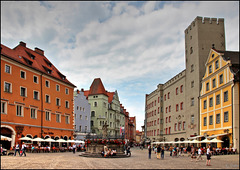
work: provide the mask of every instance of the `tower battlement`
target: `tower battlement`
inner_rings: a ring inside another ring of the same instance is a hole
[[[191,24],[186,28],[184,32],[186,33],[184,34],[188,34],[189,31],[192,30],[193,27],[195,27],[196,23],[199,24],[215,24],[217,25],[224,24],[224,18],[215,18],[203,17],[197,16]]]

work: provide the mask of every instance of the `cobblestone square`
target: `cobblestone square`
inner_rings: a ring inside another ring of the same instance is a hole
[[[50,153],[27,153],[27,157],[11,156],[1,156],[1,169],[239,169],[239,155],[224,155],[212,156],[211,162],[211,166],[206,166],[206,155],[203,156],[203,161],[196,162],[195,160],[191,162],[191,158],[187,156],[187,154],[178,158],[173,158],[169,156],[169,152],[165,152],[165,160],[157,160],[156,155],[153,151],[152,155],[152,159],[148,159],[148,153],[147,149],[141,150],[138,148],[131,148],[132,156],[128,158],[98,158],[80,157],[78,152],[74,154],[70,152]]]

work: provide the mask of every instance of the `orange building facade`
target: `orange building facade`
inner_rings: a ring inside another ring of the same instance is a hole
[[[66,139],[72,139],[74,126],[73,123],[73,94],[75,85],[68,81],[64,75],[44,56],[44,51],[38,48],[32,50],[26,47],[26,43],[21,42],[16,48],[11,49],[1,44],[1,135],[7,136],[13,139],[10,144],[5,143],[5,147],[9,148],[15,145],[16,141],[20,143],[19,138],[26,136],[33,138],[39,137],[57,139],[61,138]]]

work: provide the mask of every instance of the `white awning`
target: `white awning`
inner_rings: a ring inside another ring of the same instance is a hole
[[[199,135],[197,136],[187,138],[190,139],[195,139],[200,137],[204,137],[204,135]]]
[[[219,136],[229,135],[228,134],[230,133],[225,133],[223,134],[219,134],[206,137],[209,138],[215,138]]]

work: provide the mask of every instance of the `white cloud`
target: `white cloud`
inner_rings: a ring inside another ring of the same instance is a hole
[[[5,2],[1,1],[1,39],[2,43],[10,47],[16,46],[19,41],[25,41],[28,47],[33,48],[37,46],[44,50],[45,54],[68,79],[80,88],[88,89],[94,78],[100,77],[104,84],[114,85],[120,95],[124,93],[124,97],[129,103],[135,100],[140,101],[137,105],[144,105],[145,93],[150,93],[149,89],[156,88],[158,83],[163,83],[185,68],[184,49],[184,31],[197,16],[223,18],[225,19],[226,42],[227,50],[232,50],[239,51],[239,2],[165,2],[146,2],[140,5],[128,5],[129,2],[68,2],[64,1],[56,2],[52,1],[30,2],[19,1],[11,2]],[[144,113],[140,107],[129,104],[128,106],[134,113],[138,112],[138,116],[142,117]],[[133,82],[139,82],[144,89],[137,91],[129,82],[137,85]]]

